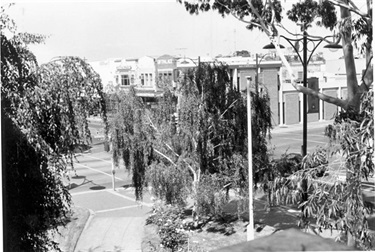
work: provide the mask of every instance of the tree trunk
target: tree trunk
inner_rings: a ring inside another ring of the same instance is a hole
[[[373,66],[374,65],[370,64],[372,59],[373,54],[372,51],[372,39],[367,39],[365,43],[365,47],[366,49],[365,53],[366,59],[366,72],[365,72],[363,77],[362,78],[363,82],[361,84],[361,90],[366,91],[368,91],[373,82]],[[372,14],[372,2],[371,0],[367,0],[367,5],[368,15],[371,16]],[[373,24],[368,24],[371,25]]]
[[[360,101],[360,95],[356,72],[355,62],[352,42],[351,13],[348,9],[344,7],[340,7],[342,23],[342,27],[341,30],[343,51],[345,64],[347,85],[347,98],[349,103],[347,110],[352,108],[355,112],[359,109]],[[348,1],[345,2],[348,3]]]
[[[195,220],[195,217],[199,217],[198,206],[198,198],[197,196],[199,183],[200,177],[200,171],[194,171],[192,168],[191,170],[193,173],[193,178],[192,187],[194,198],[195,198],[193,204],[192,215]]]

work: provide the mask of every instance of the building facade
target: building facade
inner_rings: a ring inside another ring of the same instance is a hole
[[[272,114],[272,124],[276,125],[280,124],[279,92],[280,88],[280,77],[279,77],[282,64],[280,60],[276,58],[272,57],[267,58],[257,63],[253,57],[228,57],[226,58],[217,58],[218,61],[226,63],[229,67],[231,75],[231,80],[234,88],[240,91],[245,91],[247,86],[247,82],[250,81],[251,86],[255,86],[255,82],[258,81],[258,86],[261,92],[264,91],[261,89],[266,89],[270,99],[270,106]],[[255,78],[258,71],[258,79]]]
[[[315,90],[326,95],[337,98],[346,99],[347,97],[347,92],[346,73],[344,61],[343,59],[331,60],[322,60],[320,58],[311,60],[307,68],[308,86],[313,82],[317,82]],[[281,107],[280,118],[280,125],[286,125],[303,123],[303,94],[299,92],[292,86],[290,78],[284,66],[282,68],[281,80],[280,103]],[[324,102],[322,100],[315,98],[316,108],[315,110],[308,112],[307,118],[308,122],[324,121],[333,119],[340,109],[339,107],[330,103]],[[301,63],[297,61],[290,62],[293,72],[297,73],[300,80],[302,80],[303,68]],[[357,77],[360,84],[362,68],[365,68],[365,59],[356,59],[357,73]],[[310,104],[309,99],[314,99],[308,95],[308,104]]]
[[[117,63],[115,73],[115,85],[120,87],[123,88],[128,88],[133,85],[139,85],[138,77],[138,73],[137,69],[138,63],[136,59],[131,59],[127,60],[123,59],[124,60],[117,60]]]
[[[168,55],[162,55],[156,59],[157,77],[157,84],[159,88],[163,88],[163,85],[166,85],[172,88],[176,88],[177,82],[176,84],[177,74],[177,62],[178,58]]]
[[[258,84],[260,88],[266,89],[269,94],[273,125],[289,125],[302,123],[303,117],[303,94],[299,92],[292,86],[290,77],[285,67],[276,57],[263,57],[257,62],[254,57],[219,57],[214,59],[201,57],[192,59],[187,57],[179,58],[167,55],[154,58],[147,56],[136,59],[117,59],[90,63],[101,76],[105,92],[113,92],[113,86],[127,91],[131,85],[135,87],[136,94],[145,101],[150,103],[154,102],[156,97],[160,97],[166,85],[173,90],[178,89],[178,76],[188,69],[196,68],[202,62],[221,62],[227,65],[229,69],[233,88],[243,92],[249,80],[253,87],[256,80],[256,75],[258,71]],[[309,81],[308,86],[312,85],[316,90],[324,94],[345,99],[347,95],[345,65],[342,59],[325,61],[322,56],[318,54],[309,61],[307,77]],[[308,97],[311,107],[307,117],[308,122],[331,120],[340,109],[336,106],[318,99],[313,101],[312,97]],[[290,56],[289,61],[294,72],[302,82],[303,68],[298,59]],[[365,59],[356,59],[357,69],[365,69]],[[357,73],[358,80],[360,81],[362,70]]]

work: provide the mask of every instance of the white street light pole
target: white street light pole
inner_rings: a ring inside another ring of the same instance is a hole
[[[115,169],[114,160],[112,157],[112,170],[111,168],[112,172],[112,182],[113,190],[116,191],[115,188]]]
[[[254,228],[253,207],[253,178],[252,157],[252,124],[251,119],[252,121],[251,110],[251,106],[250,85],[251,77],[247,79],[247,119],[248,141],[248,172],[249,178],[248,176],[249,184],[249,223],[247,227],[247,241],[255,240],[254,239]]]

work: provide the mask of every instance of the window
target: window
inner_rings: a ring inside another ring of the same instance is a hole
[[[130,85],[129,75],[121,75],[121,85],[126,86]]]
[[[145,84],[144,81],[144,74],[141,74],[140,78],[141,80],[141,85],[143,86]]]

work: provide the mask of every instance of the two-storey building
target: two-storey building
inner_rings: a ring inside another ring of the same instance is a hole
[[[114,61],[118,64],[116,64],[115,77],[115,82],[116,86],[118,86],[122,88],[128,88],[132,85],[138,85],[139,81],[138,80],[138,60],[136,59],[121,59]]]
[[[176,88],[177,68],[177,62],[178,58],[175,57],[170,55],[162,55],[156,59],[157,75],[157,84],[159,88],[162,88],[162,85],[167,85],[173,88]]]

